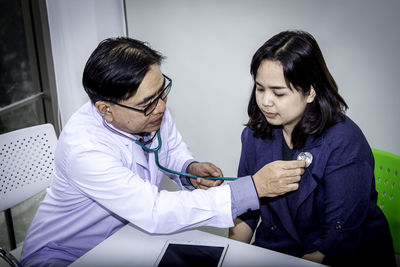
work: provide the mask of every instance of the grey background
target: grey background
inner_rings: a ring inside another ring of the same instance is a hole
[[[333,1],[315,0],[292,1],[288,0],[261,0],[243,1],[235,0],[215,1],[211,0],[197,1],[172,0],[166,1],[148,0],[146,1],[126,0],[127,12],[128,36],[149,42],[152,47],[168,57],[162,70],[173,79],[173,85],[168,104],[180,131],[198,160],[203,161],[210,161],[221,167],[225,175],[232,176],[236,175],[241,146],[240,135],[247,118],[247,104],[251,91],[252,81],[249,71],[250,59],[258,47],[275,34],[283,30],[298,29],[309,31],[318,41],[328,66],[339,87],[339,91],[349,106],[348,115],[360,126],[372,147],[388,151],[400,155],[400,143],[397,138],[400,127],[399,91],[397,79],[399,75],[398,64],[400,56],[397,50],[400,45],[400,21],[398,17],[400,9],[400,1],[396,0],[375,1],[371,0],[337,0]]]

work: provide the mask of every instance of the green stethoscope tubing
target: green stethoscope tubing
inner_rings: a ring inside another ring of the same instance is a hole
[[[156,135],[157,133],[158,145],[158,146],[154,148],[149,148],[144,144],[138,140],[135,141],[135,143],[142,147],[145,151],[152,153],[154,153],[155,157],[155,160],[156,164],[160,169],[170,173],[195,179],[200,178],[208,180],[226,180],[230,181],[235,180],[240,178],[238,177],[202,177],[183,172],[179,172],[177,171],[171,170],[163,166],[159,163],[158,155],[158,151],[159,151],[162,145],[161,135],[160,134],[160,130],[157,130]]]

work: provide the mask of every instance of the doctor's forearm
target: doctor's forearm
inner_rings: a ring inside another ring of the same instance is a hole
[[[228,184],[231,190],[231,201],[232,217],[234,220],[238,216],[250,210],[258,210],[260,207],[258,196],[252,180],[251,176],[246,176],[234,181],[233,181]]]
[[[234,181],[233,181],[228,184],[231,190],[231,202],[232,218],[233,220],[240,215],[250,210],[258,210],[260,206],[258,196],[251,176],[246,176]],[[192,184],[188,185],[189,181],[185,176],[180,176],[183,185],[189,189],[195,189]],[[183,173],[187,171],[187,168],[191,163],[198,162],[193,160],[188,160],[184,165],[182,169]]]
[[[190,190],[192,190],[196,189],[191,183],[189,178],[185,176],[181,176],[178,178],[180,178],[182,185],[186,188]],[[187,172],[187,170],[190,164],[198,162],[190,158],[190,160],[187,160],[183,166],[181,172]]]

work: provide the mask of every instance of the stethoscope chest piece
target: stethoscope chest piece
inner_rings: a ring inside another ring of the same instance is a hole
[[[306,161],[306,167],[307,167],[312,163],[313,159],[313,157],[311,153],[309,152],[302,152],[297,156],[297,160],[302,160]]]

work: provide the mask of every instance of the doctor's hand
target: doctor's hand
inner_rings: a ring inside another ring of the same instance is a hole
[[[204,177],[218,177],[223,176],[222,172],[218,167],[211,163],[207,162],[194,162],[189,165],[187,169],[187,172],[194,175]],[[223,183],[223,180],[208,180],[199,178],[197,179],[190,178],[190,180],[193,186],[197,189],[209,189],[207,188],[218,186]]]
[[[298,160],[293,160],[291,161],[275,161],[268,164],[261,168],[257,173],[253,175],[253,180],[259,197],[273,197],[284,194],[291,191],[297,190],[299,186],[299,182],[306,166],[306,162]]]

